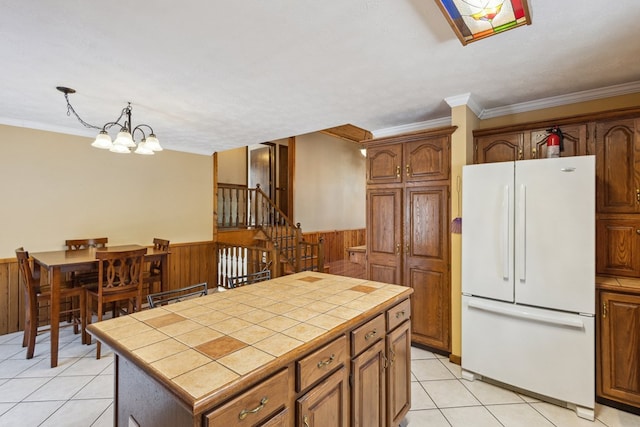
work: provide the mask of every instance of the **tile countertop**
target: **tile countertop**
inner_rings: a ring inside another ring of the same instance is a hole
[[[390,307],[412,294],[412,288],[315,272],[303,272],[193,299],[89,325],[88,330],[96,337],[113,348],[117,355],[130,360],[154,378],[174,390],[186,404],[195,408],[231,384],[240,382],[243,376],[261,371],[270,365],[277,367],[295,360],[311,341],[326,334],[342,333],[356,325],[372,311]]]

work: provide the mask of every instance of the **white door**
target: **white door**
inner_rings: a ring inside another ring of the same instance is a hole
[[[515,297],[517,303],[583,313],[594,313],[595,289],[595,156],[577,156],[573,157],[529,160],[516,162],[515,207],[516,226],[515,255]]]
[[[514,228],[513,203],[514,191],[514,162],[509,162],[463,166],[462,187],[462,293],[513,302],[514,298],[513,250],[514,240],[513,232]]]

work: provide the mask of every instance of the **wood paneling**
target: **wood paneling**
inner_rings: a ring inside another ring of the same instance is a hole
[[[207,282],[210,287],[216,285],[216,272],[215,245],[213,241],[182,243],[170,245],[169,266],[169,283],[168,290],[203,282]],[[22,285],[19,280],[17,261],[14,257],[7,259],[0,259],[0,335],[23,330],[24,313],[23,292]]]
[[[347,248],[355,246],[360,246],[365,244],[365,228],[361,229],[347,230],[326,231],[303,233],[303,239],[308,242],[313,243],[318,243],[321,237],[324,239],[324,264],[342,260],[348,260]]]

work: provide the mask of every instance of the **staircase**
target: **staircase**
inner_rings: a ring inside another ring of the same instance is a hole
[[[219,184],[217,188],[217,214],[216,223],[220,236],[225,235],[224,242],[218,241],[218,268],[224,284],[224,277],[242,272],[249,273],[270,268],[273,277],[304,271],[324,271],[323,242],[307,242],[303,240],[301,226],[292,222],[261,189],[259,185],[255,188],[249,188],[239,185]],[[243,231],[236,240],[224,231]],[[247,237],[247,231],[251,231],[251,243]],[[227,264],[232,267],[228,272]]]

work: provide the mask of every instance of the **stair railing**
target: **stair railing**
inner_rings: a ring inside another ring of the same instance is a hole
[[[218,184],[218,221],[217,225],[219,229],[258,228],[264,232],[267,238],[278,249],[280,260],[287,263],[295,271],[316,270],[323,271],[323,257],[322,242],[310,243],[303,241],[300,223],[294,224],[261,189],[259,183],[254,190],[243,185],[223,184]]]

